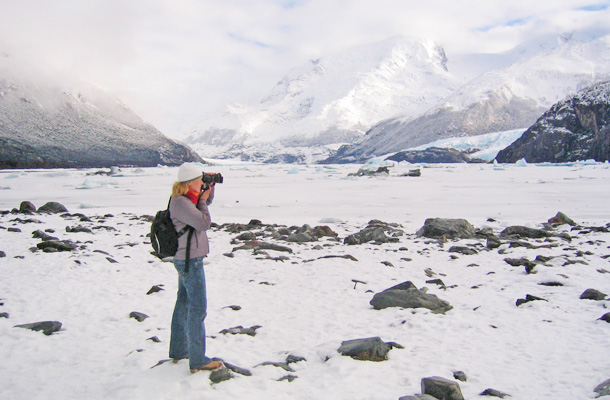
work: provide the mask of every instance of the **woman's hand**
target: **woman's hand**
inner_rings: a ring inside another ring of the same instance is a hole
[[[203,190],[200,197],[207,201],[211,193],[214,183],[213,183],[211,184],[210,184],[203,186],[202,189],[206,186],[207,186],[207,189]]]

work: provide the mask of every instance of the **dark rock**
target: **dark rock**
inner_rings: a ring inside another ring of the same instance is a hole
[[[159,343],[162,341],[156,336],[154,336],[147,339],[148,340],[149,340],[155,343]]]
[[[499,248],[502,244],[501,240],[497,237],[495,236],[491,236],[487,238],[487,242],[486,246],[488,249],[492,249]]]
[[[452,246],[448,251],[448,252],[453,253],[458,253],[466,255],[474,255],[479,253],[474,249],[470,247],[464,246]]]
[[[610,81],[603,81],[580,91],[574,96],[556,103],[546,112],[517,140],[497,154],[496,161],[503,163],[512,163],[524,158],[531,163],[551,162],[555,163],[594,159],[600,162],[610,160]]]
[[[6,253],[4,251],[0,251],[0,258],[2,258],[6,257]]]
[[[298,378],[298,376],[294,375],[286,375],[279,379],[278,378],[278,382],[285,381],[291,382]]]
[[[354,245],[366,243],[372,241],[382,243],[388,242],[390,238],[386,235],[384,229],[379,227],[369,227],[364,229],[358,233],[348,236],[344,239],[344,243],[348,245]]]
[[[9,318],[9,314],[5,312],[1,312],[3,313],[0,313],[0,318],[4,318],[8,319]]]
[[[242,309],[242,307],[238,305],[230,305],[232,306],[227,306],[222,308],[229,308],[234,311],[238,311]]]
[[[385,290],[400,290],[417,289],[417,287],[410,281],[406,281],[389,288]]]
[[[438,298],[437,296],[423,292],[416,288],[398,289],[390,288],[374,295],[370,303],[376,310],[380,310],[390,307],[415,308],[425,308],[440,313],[444,313],[452,309],[452,306],[447,302]],[[409,282],[404,282],[408,285]]]
[[[154,293],[159,292],[164,290],[162,286],[165,286],[162,284],[158,285],[156,285],[152,286],[146,294],[149,295]]]
[[[543,282],[539,283],[539,285],[553,287],[560,287],[564,286],[563,283],[554,281],[550,281],[548,282]]]
[[[15,327],[23,328],[28,329],[35,331],[42,331],[46,335],[50,335],[60,330],[62,326],[62,323],[58,321],[40,321],[42,322],[28,323],[29,324],[16,325]]]
[[[430,238],[447,239],[467,239],[475,237],[475,231],[473,226],[469,222],[463,219],[427,218],[423,227],[417,231],[417,236],[421,236]]]
[[[567,224],[573,226],[577,225],[574,221],[565,214],[559,211],[556,215],[548,220],[548,223],[553,224],[560,224],[558,225]]]
[[[49,241],[53,240],[57,241],[60,239],[59,238],[51,236],[44,232],[39,230],[37,230],[32,233],[32,237],[34,238],[38,238],[44,241]]]
[[[343,255],[326,255],[318,258],[318,259],[333,258],[339,258],[348,259],[354,261],[359,261],[354,256],[347,254]]]
[[[350,245],[354,245],[372,242],[379,243],[398,242],[398,236],[402,236],[405,232],[399,229],[397,224],[392,224],[377,220],[372,220],[368,222],[367,227],[355,234],[349,235],[344,239],[344,243]]]
[[[252,232],[248,231],[242,233],[235,238],[238,240],[245,241],[256,240],[256,234]]]
[[[290,355],[288,357],[287,355],[286,363],[290,364],[304,361],[307,361],[306,358],[300,356]]]
[[[209,379],[215,384],[232,379],[234,377],[231,373],[231,371],[227,368],[221,368],[211,372]]]
[[[421,382],[421,393],[430,395],[439,400],[464,400],[460,387],[458,383],[441,377],[433,377],[423,378]]]
[[[526,273],[531,274],[534,269],[536,265],[536,263],[528,260],[525,258],[516,259],[510,258],[506,258],[503,260],[512,266],[524,266],[526,271]]]
[[[244,250],[271,250],[290,253],[294,253],[292,249],[288,247],[260,241],[256,240],[252,241],[248,241],[243,245],[235,248],[231,251]]]
[[[602,320],[606,322],[610,323],[610,312],[603,315],[603,316],[598,319],[601,320]]]
[[[503,398],[510,395],[491,388],[489,388],[479,394],[481,395],[479,396],[489,396]]]
[[[67,240],[48,240],[37,244],[37,248],[42,250],[46,252],[59,251],[72,251],[76,249],[77,245]]]
[[[220,358],[214,358],[211,360],[216,361],[221,361],[225,366],[225,367],[231,371],[244,376],[252,376],[252,373],[247,369],[236,366],[227,362]]]
[[[421,395],[404,396],[399,398],[399,400],[438,400],[438,399],[434,397],[427,394],[422,394],[424,395],[419,394]]]
[[[431,284],[435,284],[442,287],[447,287],[441,279],[433,279],[431,280],[427,280],[426,283]]]
[[[511,226],[506,228],[500,233],[500,237],[514,237],[537,238],[545,238],[554,236],[553,233],[546,231],[538,229],[531,228],[523,226]]]
[[[66,228],[66,232],[73,233],[92,233],[92,231],[90,228],[79,225],[75,227],[71,227],[67,226]]]
[[[387,354],[393,347],[391,344],[383,342],[379,337],[373,337],[371,338],[350,340],[342,342],[342,343],[338,351],[342,355],[351,357],[358,360],[379,362],[387,360]]]
[[[528,302],[535,301],[548,301],[544,299],[539,297],[528,294],[527,294],[525,298],[526,299],[519,299],[516,301],[516,305],[519,306]]]
[[[317,241],[317,238],[305,232],[300,232],[302,233],[295,233],[290,235],[283,240],[285,240],[289,242],[299,243],[303,243]]]
[[[37,210],[40,212],[54,213],[53,214],[59,213],[68,212],[67,208],[63,205],[57,202],[48,202],[42,206]]]
[[[13,227],[11,227],[7,228],[7,231],[10,232],[18,233],[22,232],[21,229]]]
[[[455,371],[454,370],[453,375],[455,379],[463,382],[467,382],[467,378],[466,374],[462,371]]]
[[[610,395],[610,379],[609,379],[596,386],[593,392],[597,393],[596,398],[599,397],[606,396]]]
[[[36,212],[36,208],[33,203],[32,203],[29,201],[24,201],[20,204],[19,211],[22,212]]]
[[[262,327],[260,325],[256,325],[249,328],[243,328],[243,326],[238,326],[226,329],[225,329],[219,332],[222,334],[230,334],[234,335],[241,334],[245,334],[251,336],[255,336],[256,334],[256,330]]]
[[[129,314],[130,318],[134,318],[135,319],[139,322],[143,322],[145,319],[149,318],[149,316],[143,313],[134,311]]]
[[[583,299],[600,301],[604,300],[607,296],[607,295],[597,290],[593,289],[587,289],[586,291],[581,294],[580,299]]]

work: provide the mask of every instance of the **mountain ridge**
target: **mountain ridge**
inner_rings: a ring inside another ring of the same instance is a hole
[[[375,44],[347,50],[340,54],[318,60],[311,61],[287,74],[258,105],[229,105],[221,119],[210,119],[192,131],[185,141],[206,158],[230,158],[266,162],[276,158],[304,163],[362,162],[369,158],[450,137],[469,136],[516,129],[526,129],[553,103],[585,86],[610,77],[610,34],[573,33],[532,39],[508,52],[488,55],[474,55],[449,58],[441,46],[433,42],[415,38],[397,37],[381,42],[379,53],[374,57]],[[356,75],[376,76],[373,71],[384,71],[387,65],[403,68],[399,82],[370,79],[369,84],[336,91],[342,95],[326,103],[322,102],[334,88],[326,89],[312,83],[302,71],[318,70],[314,75],[318,81],[326,65],[351,65],[356,65],[334,73],[344,75],[343,82],[348,81]],[[393,99],[401,99],[401,112],[386,106],[388,101],[379,93],[386,93]],[[368,63],[362,63],[358,52],[367,52]],[[404,97],[400,97],[393,92],[396,87],[405,89]],[[368,75],[362,73],[363,66],[375,66]],[[358,93],[370,94],[366,102],[356,102],[364,97]],[[377,122],[374,117],[357,118],[367,113],[377,115]],[[398,46],[403,51],[392,52],[391,46]],[[288,94],[293,94],[292,103],[286,103]],[[267,104],[271,98],[275,102],[272,108]],[[478,65],[483,58],[489,65]],[[374,111],[384,109],[385,114]]]
[[[51,168],[133,166],[149,167],[159,165],[177,165],[185,161],[202,161],[201,157],[185,145],[166,137],[153,126],[145,122],[119,100],[91,85],[82,85],[77,89],[67,88],[61,80],[54,81],[52,76],[46,79],[18,80],[4,62],[0,67],[0,168]]]

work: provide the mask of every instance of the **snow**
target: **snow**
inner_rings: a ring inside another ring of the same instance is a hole
[[[208,353],[253,373],[212,385],[207,372],[190,374],[186,361],[153,366],[167,357],[170,321],[177,285],[174,267],[151,256],[146,235],[151,224],[139,218],[165,208],[177,168],[122,169],[119,175],[108,177],[90,176],[91,170],[52,170],[0,171],[0,210],[11,210],[27,199],[39,207],[49,201],[61,202],[72,213],[85,213],[93,222],[53,215],[0,214],[0,248],[7,256],[0,259],[0,311],[11,315],[0,319],[0,399],[60,398],[65,399],[393,399],[419,393],[423,377],[438,376],[453,380],[453,371],[465,371],[469,381],[459,383],[465,399],[472,399],[489,387],[511,394],[511,399],[594,399],[593,388],[610,377],[610,324],[598,319],[608,311],[608,301],[579,300],[579,296],[590,287],[610,294],[610,279],[608,258],[610,234],[601,232],[580,233],[563,224],[557,229],[574,237],[571,242],[560,239],[535,244],[558,244],[557,247],[533,249],[507,247],[452,259],[449,246],[486,242],[475,239],[444,243],[414,236],[428,217],[465,218],[477,228],[492,228],[496,234],[509,225],[538,227],[561,210],[582,226],[604,226],[609,223],[610,165],[586,162],[551,167],[488,164],[416,166],[402,163],[392,166],[388,178],[347,177],[361,165],[300,166],[294,175],[292,165],[228,164],[203,167],[208,172],[221,172],[225,178],[210,209],[215,223],[246,223],[255,218],[266,224],[329,226],[342,238],[362,230],[371,218],[400,224],[405,233],[396,243],[349,246],[327,239],[305,244],[276,242],[294,249],[288,261],[259,260],[247,250],[235,251],[233,259],[224,256],[237,246],[230,241],[237,235],[215,229],[209,232],[212,250],[205,267],[208,286]],[[453,309],[442,316],[423,309],[374,309],[368,304],[374,293],[408,280],[451,303]],[[405,349],[392,349],[384,362],[357,361],[336,353],[342,341],[375,336],[404,345]],[[32,238],[32,231],[50,229],[61,239],[77,240],[83,248],[71,253],[30,252],[39,240]],[[538,255],[554,257],[547,265],[537,265],[534,275],[505,263],[504,257],[533,259]],[[50,336],[13,326],[43,320],[62,321],[62,330]],[[291,365],[295,372],[258,364],[269,361],[284,361],[290,353],[307,359]],[[236,326],[262,325],[255,336],[218,334],[221,330]],[[66,226],[113,227],[96,229],[91,233],[66,233]],[[545,298],[516,307],[515,302],[527,294]],[[401,173],[419,166],[422,177],[399,177]],[[134,310],[150,316],[141,323],[128,316]],[[444,290],[425,281],[440,277],[448,287]],[[561,281],[562,287],[539,286],[539,282]],[[287,374],[299,376],[292,382],[276,381]],[[358,260],[319,257],[349,254]],[[163,291],[146,295],[152,285],[162,285]],[[436,275],[430,278],[423,272],[429,267]],[[41,221],[19,224],[17,218]],[[367,283],[354,287],[353,278]],[[239,312],[225,307],[240,304]],[[146,339],[157,336],[160,344]]]
[[[469,155],[472,158],[477,158],[489,161],[493,161],[499,152],[507,147],[522,136],[524,129],[517,129],[508,131],[491,133],[482,135],[444,139],[406,150],[425,150],[431,147],[446,148],[453,148],[461,151],[465,151],[477,149],[478,150]]]

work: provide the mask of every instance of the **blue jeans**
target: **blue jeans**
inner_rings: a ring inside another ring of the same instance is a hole
[[[199,368],[211,362],[210,358],[206,357],[206,338],[204,321],[207,314],[207,306],[205,276],[203,266],[203,258],[199,257],[190,260],[189,272],[185,274],[185,260],[174,260],[174,265],[179,275],[178,292],[171,325],[171,334],[169,354],[170,358],[177,359],[189,358],[189,364],[191,369]]]

